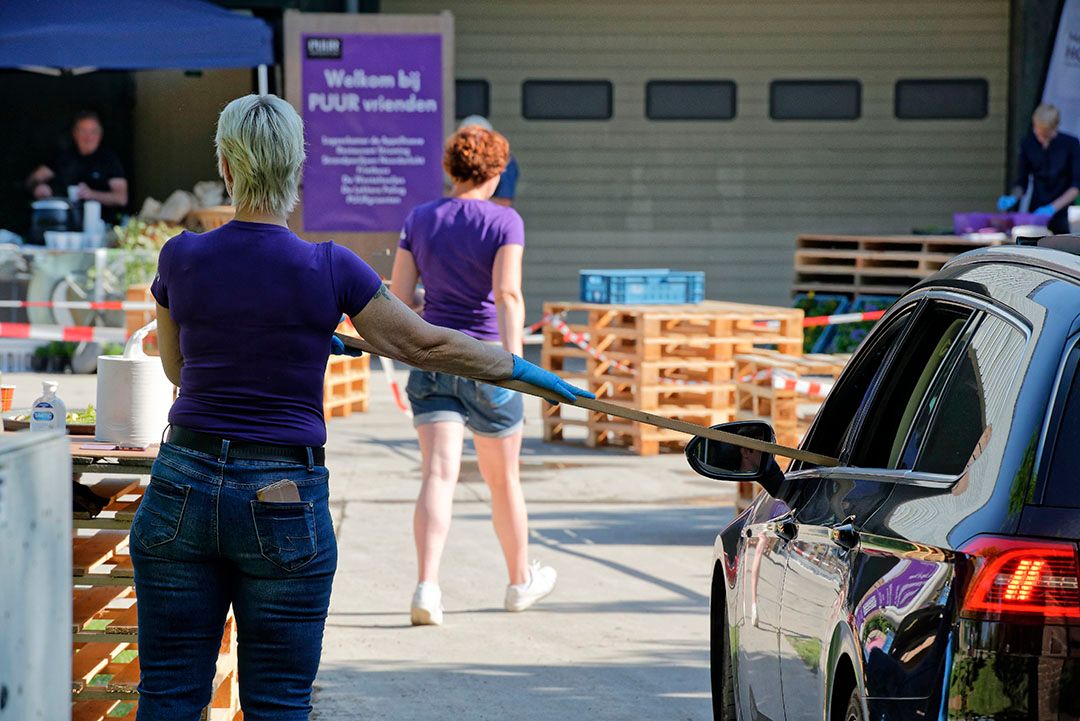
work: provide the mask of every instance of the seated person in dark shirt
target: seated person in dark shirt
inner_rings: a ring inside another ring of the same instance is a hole
[[[1029,212],[1047,217],[1048,230],[1056,234],[1069,234],[1068,208],[1080,194],[1080,143],[1077,138],[1058,130],[1060,119],[1059,110],[1054,105],[1042,104],[1037,107],[1032,118],[1032,132],[1023,137],[1020,143],[1017,177],[1012,192],[999,198],[998,207],[1002,212],[1014,209],[1025,192],[1030,178],[1032,187]]]
[[[36,200],[54,196],[68,197],[68,187],[76,185],[78,200],[93,200],[102,204],[104,217],[114,216],[128,204],[128,187],[123,168],[117,156],[111,149],[102,146],[103,128],[96,113],[85,111],[76,115],[72,128],[74,147],[60,152],[49,164],[40,166],[28,177],[27,186]]]

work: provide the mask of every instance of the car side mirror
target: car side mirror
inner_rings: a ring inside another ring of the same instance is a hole
[[[686,445],[685,454],[691,468],[700,475],[713,479],[736,482],[743,481],[747,482],[773,480],[779,472],[771,454],[738,446],[729,443],[697,436]],[[740,421],[716,425],[713,429],[768,442],[775,442],[775,433],[770,424],[762,421]]]

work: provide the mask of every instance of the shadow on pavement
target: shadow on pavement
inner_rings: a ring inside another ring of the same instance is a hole
[[[670,506],[637,508],[622,506],[609,510],[531,511],[528,518],[534,534],[541,534],[548,543],[563,546],[596,545],[701,546],[712,547],[716,534],[734,518],[734,510],[730,505],[720,506]],[[460,519],[485,520],[490,517],[486,514],[459,514]]]
[[[324,663],[316,683],[313,719],[317,721],[407,719],[411,721],[513,719],[517,721],[593,721],[599,719],[670,719],[704,721],[710,714],[708,663],[699,650],[658,649],[656,653],[620,664],[566,663],[548,665],[482,664],[444,664],[403,667],[403,662],[342,664]]]

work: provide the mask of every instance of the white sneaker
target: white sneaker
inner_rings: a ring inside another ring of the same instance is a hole
[[[415,626],[422,625],[441,625],[443,621],[443,610],[441,602],[441,589],[437,584],[429,583],[421,583],[417,585],[412,599],[411,608],[411,624]]]
[[[533,561],[528,568],[529,578],[525,584],[508,585],[505,598],[505,610],[512,612],[519,612],[527,609],[551,593],[556,585],[557,573],[551,566],[543,566],[537,561]]]

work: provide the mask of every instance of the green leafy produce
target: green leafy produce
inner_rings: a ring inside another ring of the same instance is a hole
[[[875,324],[874,320],[865,322],[844,324],[838,326],[832,346],[832,353],[853,353]],[[891,296],[861,296],[852,307],[852,312],[865,312],[883,310],[887,310],[897,299]]]
[[[68,411],[66,417],[66,423],[73,425],[92,425],[96,424],[96,410],[92,403],[85,409],[76,409]]]
[[[152,223],[132,218],[121,226],[114,226],[117,237],[117,247],[130,253],[125,262],[126,285],[150,282],[155,275],[157,264],[157,253],[167,240],[183,231],[182,227],[175,226],[162,222]]]
[[[819,294],[812,291],[798,297],[792,306],[802,309],[806,318],[830,315],[840,312],[841,306],[846,306],[848,300],[844,296],[832,294]],[[804,353],[812,352],[821,334],[826,330],[827,326],[804,327]]]

